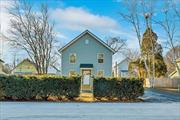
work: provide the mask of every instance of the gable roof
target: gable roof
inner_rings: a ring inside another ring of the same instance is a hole
[[[35,65],[32,61],[27,58],[25,59],[18,64],[17,64],[13,70],[17,68],[19,66],[26,61],[30,63],[35,66]]]
[[[112,52],[115,53],[115,52],[108,44],[103,41],[98,37],[88,30],[86,30],[72,40],[60,49],[59,48],[59,52],[62,52],[63,51],[74,43],[78,40],[80,39],[78,38],[80,38],[86,34],[88,34],[93,37],[93,38],[104,46]]]
[[[175,74],[177,73],[177,69],[174,70],[174,71],[169,74],[169,77],[171,77]],[[177,61],[175,62],[180,63],[180,57],[175,60]],[[179,67],[180,67],[180,66],[179,65]]]
[[[122,60],[122,61],[117,64],[118,65],[119,65],[126,61],[129,62],[130,60],[127,56],[126,58]]]

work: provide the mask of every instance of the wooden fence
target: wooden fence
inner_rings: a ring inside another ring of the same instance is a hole
[[[176,77],[178,78],[169,79],[171,78],[156,78],[154,82],[154,87],[164,88],[162,87],[167,88],[180,88],[180,77]],[[145,81],[145,85],[143,86],[148,87],[150,87],[152,85],[153,81],[149,81],[147,78]]]

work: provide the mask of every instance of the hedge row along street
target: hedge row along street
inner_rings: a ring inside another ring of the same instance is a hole
[[[36,76],[0,76],[0,100],[16,100],[21,101],[21,100],[25,101],[38,100],[48,101],[52,99],[54,99],[60,101],[72,101],[79,97],[80,93],[81,83],[81,77],[71,77],[49,76],[40,77]],[[143,79],[127,78],[93,78],[93,93],[95,98],[116,98],[121,99],[134,100],[143,95],[144,93],[143,83]]]

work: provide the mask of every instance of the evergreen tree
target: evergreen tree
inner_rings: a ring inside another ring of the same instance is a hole
[[[165,76],[165,75],[167,71],[166,65],[163,59],[162,54],[162,49],[161,45],[157,42],[158,37],[156,33],[155,33],[149,28],[148,27],[143,35],[142,43],[141,48],[142,54],[146,56],[147,58],[147,62],[150,69],[150,72],[152,76],[153,68],[153,56],[154,54],[155,70],[155,77]]]
[[[165,75],[167,71],[166,65],[163,59],[162,54],[162,49],[161,45],[157,42],[158,36],[149,28],[148,27],[143,35],[143,37],[141,45],[141,49],[142,57],[145,58],[151,75],[153,74],[153,60],[154,58],[155,70],[155,77],[165,76]],[[144,62],[140,59],[139,59],[135,61],[134,61],[130,64],[129,68],[133,69],[133,65],[134,66],[138,67],[139,71],[138,75],[140,76],[138,77],[147,77],[147,72],[145,68]]]

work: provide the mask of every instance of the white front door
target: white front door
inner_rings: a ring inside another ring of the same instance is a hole
[[[83,82],[82,80],[83,84],[84,85],[90,85],[91,75],[91,70],[87,69],[83,69],[85,70],[82,70]]]
[[[81,90],[91,90],[92,88],[91,74],[91,69],[82,69],[82,83]]]

